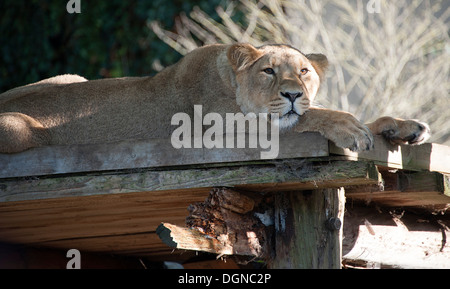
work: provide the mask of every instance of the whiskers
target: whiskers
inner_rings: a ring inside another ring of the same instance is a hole
[[[278,119],[274,122],[282,130],[288,129],[295,125],[298,121],[300,116],[309,108],[309,100],[305,98],[306,99],[298,99],[293,103],[288,100],[278,99],[274,100],[269,103],[269,112],[278,114]]]
[[[270,111],[276,113],[274,112],[280,113],[284,110],[286,109],[290,110],[290,105],[291,107],[290,102],[279,99],[277,100],[272,101],[269,103]]]
[[[293,113],[298,115],[302,115],[309,107],[310,103],[309,99],[305,98],[304,99],[302,98],[297,100],[293,103],[287,100],[284,100],[280,99],[274,100],[269,103],[269,112],[274,113],[278,113],[281,117],[287,114],[291,114]]]

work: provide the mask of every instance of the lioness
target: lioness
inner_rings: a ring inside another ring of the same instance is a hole
[[[224,115],[228,113],[277,113],[279,117],[279,127],[281,131],[310,132],[319,132],[338,146],[356,151],[370,150],[373,146],[373,134],[381,134],[394,143],[421,144],[430,136],[427,124],[412,120],[405,120],[383,117],[365,126],[349,113],[311,107],[328,65],[327,58],[321,54],[304,54],[289,45],[265,45],[258,48],[248,44],[228,45],[210,45],[194,50],[175,64],[168,67],[153,77],[131,77],[88,81],[80,76],[66,75],[55,77],[33,84],[13,89],[0,95],[0,153],[14,153],[38,146],[112,142],[127,139],[169,137],[174,128],[171,124],[171,117],[178,112],[185,112],[192,116],[194,104],[202,104],[204,113],[214,112]]]

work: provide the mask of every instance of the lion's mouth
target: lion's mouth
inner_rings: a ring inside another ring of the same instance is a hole
[[[297,121],[301,115],[296,111],[293,109],[291,110],[283,115],[282,115],[280,119],[282,119],[286,120],[290,122]]]
[[[284,114],[289,116],[290,115],[294,115],[292,114],[300,115],[298,113],[293,110],[290,111],[286,114]]]
[[[296,109],[292,109],[288,112],[286,113],[281,117],[287,117],[296,116],[300,116],[300,114],[299,113],[294,110]]]
[[[302,110],[292,105],[291,107],[285,107],[282,111],[278,111],[278,120],[276,121],[279,125],[280,129],[286,129],[291,127],[296,124],[299,120],[303,112]],[[269,116],[271,120],[272,120],[270,116]]]

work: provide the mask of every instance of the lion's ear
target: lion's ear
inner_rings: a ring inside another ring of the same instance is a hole
[[[234,71],[239,71],[244,69],[256,61],[260,57],[262,53],[253,46],[249,44],[234,44],[230,46],[227,52],[227,56],[231,65],[232,65]]]
[[[309,60],[318,74],[320,78],[321,82],[325,80],[325,74],[329,64],[328,60],[326,56],[322,54],[309,54],[305,56],[309,59]]]

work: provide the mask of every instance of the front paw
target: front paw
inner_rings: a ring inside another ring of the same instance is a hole
[[[374,134],[379,134],[381,135],[392,144],[402,144],[417,145],[421,144],[425,142],[430,138],[431,134],[430,128],[426,123],[415,120],[411,120],[395,119],[391,117],[383,117],[376,120],[375,122],[368,125],[371,129]]]
[[[343,148],[347,148],[353,151],[363,151],[372,149],[374,146],[373,136],[369,128],[356,119],[354,116],[349,113],[340,111],[336,111],[320,108],[315,108],[313,107],[308,110],[300,119],[294,130],[300,132],[318,132],[322,135],[336,144],[336,146]]]
[[[327,138],[334,142],[337,146],[343,148],[347,148],[355,152],[359,152],[374,149],[374,141],[373,136],[369,129],[350,114],[346,114],[345,117],[341,115],[338,119],[332,120],[333,124],[331,130],[331,134],[327,134]]]

